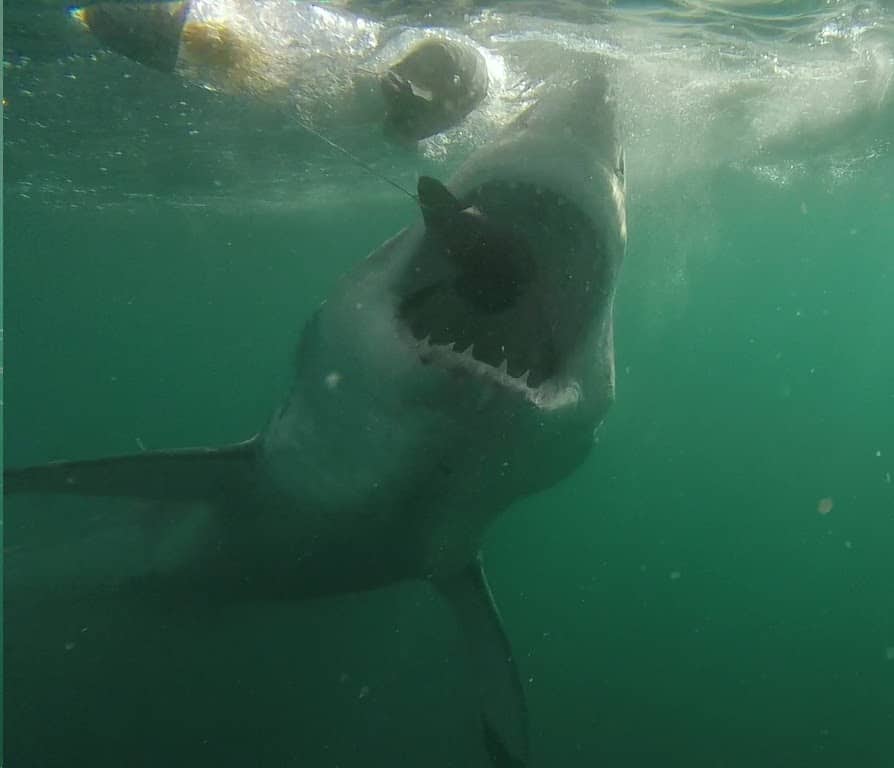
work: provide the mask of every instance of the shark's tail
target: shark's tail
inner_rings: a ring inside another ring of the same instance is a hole
[[[152,451],[139,454],[84,461],[60,461],[32,467],[5,470],[4,475],[4,495],[27,493],[129,498],[177,502],[206,501],[224,497],[232,487],[244,488],[255,467],[256,447],[255,437],[243,442],[218,448],[195,448],[172,451]]]

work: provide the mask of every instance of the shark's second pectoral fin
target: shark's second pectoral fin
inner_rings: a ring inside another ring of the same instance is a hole
[[[482,567],[481,560],[477,558],[464,569],[450,578],[438,581],[436,585],[451,607],[468,646],[473,684],[477,687],[481,711],[482,736],[492,765],[496,768],[523,768],[527,765],[529,744],[527,722],[527,711],[523,690],[511,649]]]
[[[223,497],[234,487],[243,488],[253,471],[256,452],[254,439],[233,445],[216,448],[198,448],[173,451],[151,451],[138,454],[84,461],[61,461],[26,468],[5,470],[4,475],[4,494],[29,493],[131,498],[178,502],[205,501]]]

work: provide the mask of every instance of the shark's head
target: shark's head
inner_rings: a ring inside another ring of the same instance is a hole
[[[296,391],[271,433],[295,442],[315,441],[310,453],[329,456],[357,480],[356,485],[334,482],[320,491],[320,498],[364,499],[362,487],[390,488],[425,477],[427,492],[441,480],[440,467],[459,467],[469,488],[494,490],[486,467],[517,467],[520,476],[506,482],[492,505],[554,482],[579,462],[592,443],[592,434],[614,397],[612,301],[626,241],[624,168],[606,79],[600,74],[552,92],[512,123],[497,142],[474,153],[447,185],[425,176],[417,187],[422,221],[389,241],[348,274],[306,329],[300,348]],[[521,467],[551,463],[552,467],[531,483]],[[335,438],[350,429],[351,440]]]
[[[598,420],[614,394],[614,362],[612,338],[612,306],[617,276],[626,246],[624,161],[606,78],[595,75],[547,96],[515,121],[500,141],[472,157],[448,186],[426,176],[419,180],[418,191],[423,224],[405,258],[392,274],[392,309],[400,340],[423,365],[478,380],[509,398],[521,399],[540,412],[574,408]]]

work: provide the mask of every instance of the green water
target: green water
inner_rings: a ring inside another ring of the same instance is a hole
[[[616,306],[618,398],[590,460],[571,480],[510,512],[491,530],[485,549],[494,587],[527,684],[536,757],[541,765],[706,766],[888,766],[894,757],[894,619],[891,590],[894,573],[894,355],[892,168],[889,162],[831,190],[806,181],[780,189],[725,173],[690,180],[700,202],[684,211],[678,187],[661,197],[630,197],[631,243]],[[303,320],[341,272],[414,213],[400,200],[309,215],[236,216],[158,206],[117,212],[58,211],[9,197],[6,204],[6,353],[7,455],[14,463],[95,454],[239,439],[259,428],[287,386],[292,343]],[[179,630],[142,626],[115,651],[94,656],[90,642],[107,628],[92,626],[80,636],[77,615],[52,626],[11,625],[6,632],[22,644],[7,650],[7,743],[35,747],[43,765],[120,765],[113,756],[139,748],[127,765],[147,765],[176,749],[184,765],[463,765],[472,760],[452,632],[440,608],[423,589],[409,588],[394,594],[246,611]],[[819,499],[834,499],[831,514],[818,514]],[[72,742],[92,755],[71,762]]]
[[[894,163],[890,151],[890,96],[874,112],[857,104],[852,122],[811,123],[816,133],[778,130],[790,92],[759,101],[757,84],[815,83],[812,46],[787,50],[789,70],[749,72],[719,112],[679,75],[683,95],[641,85],[658,73],[649,37],[631,61],[628,163],[630,243],[615,306],[617,398],[586,464],[569,481],[518,504],[491,528],[483,546],[490,579],[519,664],[530,708],[533,768],[584,766],[627,768],[890,768],[894,763]],[[229,104],[104,57],[55,61],[9,68],[4,197],[5,459],[12,464],[235,441],[258,431],[288,389],[296,339],[304,321],[345,270],[418,215],[411,202],[358,171],[326,166],[294,186],[284,166],[307,146],[274,141],[276,117],[231,112]],[[369,595],[201,612],[147,611],[137,604],[41,606],[7,599],[4,633],[4,737],[9,768],[188,766],[485,768],[457,632],[440,600],[419,584]],[[15,500],[4,509],[7,556],[14,556],[23,530],[35,541],[59,539],[58,524],[106,507]],[[402,181],[421,171],[444,175],[470,148],[448,143],[449,159],[388,157]],[[781,149],[765,173],[749,149],[779,136]],[[712,66],[680,55],[680,61],[721,91]],[[824,80],[805,101],[821,107],[836,96]],[[645,28],[631,26],[624,41],[632,46]],[[364,158],[384,151],[375,135]],[[722,127],[702,142],[701,124]]]

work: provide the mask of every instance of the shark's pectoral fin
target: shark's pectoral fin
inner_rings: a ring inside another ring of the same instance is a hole
[[[480,558],[476,559],[452,578],[437,581],[437,587],[452,608],[468,646],[473,680],[478,689],[484,742],[493,768],[524,768],[528,760],[528,746],[527,710],[522,686],[508,640],[483,570]]]
[[[154,451],[103,459],[80,461],[63,461],[19,469],[11,469],[4,472],[4,494],[32,493],[131,498],[179,502],[204,501],[225,497],[231,490],[244,488],[253,471],[256,452],[254,438],[241,443],[218,448],[197,448],[174,451]]]

